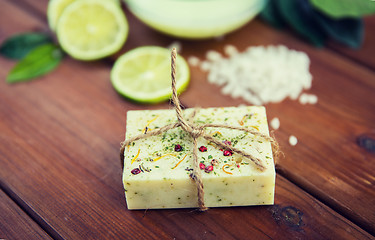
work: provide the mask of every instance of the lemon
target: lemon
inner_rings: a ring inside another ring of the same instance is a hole
[[[119,50],[124,43],[128,35],[128,24],[125,16],[121,8],[112,1],[106,0],[76,0],[67,6],[62,13],[58,22],[56,31],[59,42],[61,46],[68,54],[77,59],[84,60],[93,60],[108,56]]]
[[[145,46],[131,50],[120,57],[115,63],[111,73],[111,82],[116,91],[127,98],[140,103],[158,103],[169,99],[172,95],[171,84],[171,53],[169,49],[152,46]],[[177,92],[179,93],[185,90],[190,80],[190,73],[188,65],[184,58],[178,55],[176,65],[176,80]]]
[[[51,30],[56,31],[56,26],[59,19],[62,13],[67,6],[77,0],[50,0],[48,3],[47,12],[47,16],[49,25],[51,29]],[[120,1],[118,0],[109,0],[107,1],[112,1],[119,5],[120,7]]]

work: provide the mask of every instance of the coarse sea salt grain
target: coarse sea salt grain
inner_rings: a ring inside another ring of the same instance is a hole
[[[318,102],[318,98],[317,96],[312,94],[302,93],[300,97],[299,98],[299,102],[302,104],[316,104]]]
[[[202,61],[200,67],[202,71],[208,71],[211,67],[211,63],[207,61],[203,61],[203,63]]]
[[[200,64],[200,62],[199,58],[198,58],[194,56],[190,56],[188,59],[188,62],[191,66],[196,67]]]
[[[176,50],[179,54],[182,50],[182,46],[181,42],[177,41],[175,41],[171,43],[167,48],[171,50],[174,48],[176,48]]]
[[[224,50],[225,54],[229,56],[233,56],[239,53],[236,47],[232,45],[226,45],[224,48]]]
[[[250,47],[240,54],[233,45],[227,45],[224,48],[224,53],[230,57],[226,58],[216,51],[208,51],[206,55],[207,60],[201,62],[201,69],[208,72],[208,82],[222,86],[221,92],[225,95],[230,95],[235,98],[241,97],[249,103],[256,105],[262,105],[271,102],[280,102],[289,97],[294,100],[298,98],[301,92],[305,89],[311,88],[312,81],[312,77],[309,71],[310,59],[305,53],[288,49],[286,46]],[[310,98],[309,101],[314,102]]]
[[[289,143],[291,146],[295,146],[298,142],[298,139],[293,135],[292,134],[289,138]]]
[[[310,95],[309,98],[309,103],[312,104],[316,104],[318,101],[318,97],[315,95]]]
[[[271,127],[275,130],[279,129],[280,125],[280,122],[278,118],[276,117],[272,119],[270,123]]]
[[[211,50],[206,53],[206,58],[210,61],[214,62],[215,61],[219,61],[222,57],[222,55],[218,52]]]

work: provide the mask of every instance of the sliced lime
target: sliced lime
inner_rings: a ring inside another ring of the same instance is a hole
[[[172,93],[171,88],[171,53],[169,49],[153,46],[147,46],[134,49],[124,54],[116,61],[111,72],[111,81],[114,88],[122,95],[132,100],[143,103],[158,103],[169,99]],[[188,65],[182,56],[178,56],[176,64],[177,70],[176,75],[177,91],[179,93],[185,90],[190,80],[190,73]]]
[[[57,37],[63,49],[70,55],[75,58],[82,60],[93,60],[108,56],[119,50],[126,40],[128,33],[128,24],[125,15],[119,6],[112,1],[94,0],[76,0],[66,7],[66,8],[62,13],[57,25]]]
[[[49,25],[51,29],[51,30],[56,31],[56,29],[57,23],[62,13],[66,7],[76,0],[50,0],[48,3],[47,12],[47,16]],[[115,2],[119,7],[120,5],[120,1],[118,0],[109,0],[107,1],[111,1]]]

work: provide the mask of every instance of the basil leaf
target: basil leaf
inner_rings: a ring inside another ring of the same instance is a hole
[[[263,20],[267,22],[274,27],[279,29],[284,27],[285,25],[285,23],[279,13],[276,5],[275,0],[271,0],[269,0],[265,7],[260,14],[260,16]],[[278,0],[276,0],[276,1],[280,1]]]
[[[7,83],[13,83],[22,81],[26,81],[28,80],[45,74],[57,67],[64,55],[61,49],[57,46],[53,44],[48,43],[38,47],[33,50],[12,69],[7,77]]]
[[[279,11],[284,20],[296,31],[316,46],[319,47],[323,46],[325,41],[326,37],[323,31],[319,29],[314,21],[311,16],[313,14],[309,8],[307,0],[280,0],[275,2]]]
[[[367,0],[309,0],[314,7],[330,17],[337,18],[353,17],[355,18],[360,17],[374,13],[375,13],[375,1]]]
[[[5,57],[13,59],[21,59],[29,52],[36,47],[46,43],[51,43],[52,39],[48,36],[46,34],[38,33],[23,33],[25,34],[14,35],[9,38],[3,42],[3,43],[0,47],[0,54],[4,56]]]
[[[359,48],[363,42],[364,34],[364,24],[362,19],[350,18],[345,18],[336,20],[328,17],[318,12],[315,13],[314,18],[324,32],[329,36],[338,42],[339,42],[353,48]]]

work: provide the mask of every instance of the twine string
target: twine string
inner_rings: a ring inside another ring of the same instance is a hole
[[[279,152],[279,147],[277,142],[274,137],[270,137],[259,132],[242,127],[231,126],[223,124],[212,124],[194,125],[193,120],[199,109],[195,109],[186,121],[183,116],[181,107],[177,92],[176,81],[176,59],[177,55],[175,47],[173,48],[171,56],[171,67],[172,89],[172,99],[178,122],[167,125],[156,130],[146,132],[146,133],[135,136],[121,143],[120,159],[123,165],[124,159],[124,150],[126,146],[135,141],[153,136],[155,136],[175,128],[180,127],[185,131],[189,133],[193,140],[193,171],[190,175],[191,179],[196,183],[199,209],[201,211],[205,211],[208,209],[205,205],[204,200],[204,187],[198,160],[197,141],[198,137],[202,137],[208,141],[211,142],[224,149],[229,150],[242,156],[248,159],[254,163],[260,171],[264,171],[265,167],[260,159],[246,152],[221,142],[209,135],[205,133],[205,128],[224,128],[248,132],[253,135],[262,138],[267,141],[271,142],[275,163]]]

